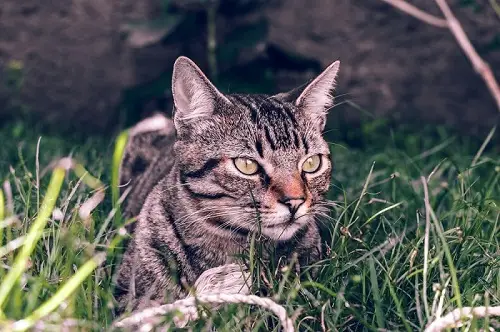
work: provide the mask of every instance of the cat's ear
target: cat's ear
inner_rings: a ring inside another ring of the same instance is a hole
[[[172,83],[172,92],[175,106],[174,119],[176,126],[182,123],[186,123],[211,116],[214,112],[218,104],[231,102],[221,93],[217,89],[208,79],[197,65],[187,57],[181,56],[175,61],[173,70]]]
[[[310,83],[306,85],[286,93],[276,95],[275,97],[295,104],[299,112],[302,112],[305,116],[318,121],[319,125],[323,128],[326,121],[326,114],[328,110],[333,104],[333,92],[336,83],[336,79],[341,61],[336,61],[330,65],[318,76]]]

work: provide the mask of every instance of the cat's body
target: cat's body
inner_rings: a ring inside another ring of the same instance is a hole
[[[131,181],[132,189],[125,208],[127,215],[138,215],[132,240],[128,247],[118,274],[117,296],[122,310],[128,303],[134,309],[179,298],[187,293],[183,285],[192,286],[201,273],[210,268],[233,262],[238,255],[249,249],[249,237],[256,232],[266,248],[276,252],[276,257],[289,257],[295,252],[302,266],[319,260],[321,251],[319,231],[315,220],[325,207],[322,197],[329,187],[331,166],[328,146],[322,137],[326,110],[331,104],[330,94],[338,68],[338,62],[332,65],[303,90],[274,96],[254,95],[222,95],[188,58],[180,58],[174,67],[173,92],[176,109],[173,122],[159,115],[140,124],[135,128],[122,169],[122,184]],[[136,153],[152,144],[151,153]]]

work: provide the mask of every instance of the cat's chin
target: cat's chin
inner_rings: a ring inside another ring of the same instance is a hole
[[[287,241],[294,237],[297,232],[307,226],[310,221],[310,215],[308,214],[308,210],[303,204],[299,209],[296,216],[291,215],[287,208],[278,206],[274,214],[263,219],[261,226],[261,233],[265,236],[274,241]]]
[[[293,238],[299,230],[305,227],[307,225],[303,222],[292,222],[290,223],[286,222],[286,223],[275,225],[271,227],[261,227],[261,233],[265,236],[274,241],[287,241]]]

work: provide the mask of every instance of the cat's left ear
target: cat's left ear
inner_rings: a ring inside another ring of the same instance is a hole
[[[175,106],[174,121],[177,129],[185,124],[196,122],[197,120],[209,118],[216,111],[217,107],[226,104],[232,103],[221,93],[217,89],[209,80],[195,63],[187,57],[180,56],[174,64],[172,80],[172,92]]]
[[[336,83],[336,79],[339,69],[340,61],[336,61],[330,65],[318,76],[310,83],[304,87],[293,90],[288,93],[284,93],[276,95],[275,98],[294,103],[300,113],[301,111],[305,117],[309,117],[313,121],[318,121],[318,125],[322,131],[326,122],[326,115],[328,110],[333,104],[333,92]]]

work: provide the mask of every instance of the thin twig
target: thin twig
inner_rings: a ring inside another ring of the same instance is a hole
[[[448,27],[447,21],[443,19],[427,13],[423,11],[406,1],[400,0],[381,0],[404,12],[426,23],[440,28],[444,28]]]
[[[14,251],[19,248],[24,244],[25,236],[21,236],[7,243],[6,244],[5,246],[1,247],[0,248],[0,258],[2,258],[8,254],[9,253]]]
[[[39,210],[40,206],[40,169],[39,156],[41,140],[41,135],[38,139],[36,147],[35,167],[36,169],[36,179],[37,199],[37,207]]]
[[[5,218],[14,214],[14,208],[12,190],[10,183],[7,179],[3,184],[3,188],[6,202],[5,203],[6,205]]]
[[[425,332],[439,332],[443,330],[448,328],[459,327],[461,323],[464,318],[470,318],[475,317],[482,318],[490,316],[500,316],[500,305],[495,307],[464,307],[460,309],[456,309],[446,315],[442,317],[437,319],[428,326],[425,330]]]
[[[427,286],[428,264],[429,243],[430,229],[430,209],[429,196],[428,191],[427,182],[424,176],[422,176],[421,179],[423,185],[424,191],[424,199],[426,215],[425,222],[424,247],[424,254],[423,277],[423,285],[422,296],[424,307],[425,313],[428,319],[430,318],[430,314],[428,306],[427,295]]]
[[[322,332],[326,332],[327,330],[325,322],[325,310],[327,305],[329,305],[329,301],[331,300],[326,301],[322,307],[321,314],[321,324]]]
[[[90,217],[93,210],[103,201],[105,196],[105,191],[102,189],[100,189],[95,192],[95,194],[82,204],[79,209],[79,215],[81,219],[85,222],[87,222]]]
[[[421,310],[421,305],[420,301],[419,290],[418,275],[416,275],[415,278],[415,292],[416,310],[417,316],[420,326],[422,326],[424,325],[423,321],[424,322]]]
[[[490,67],[478,54],[467,36],[460,23],[456,18],[445,0],[435,0],[437,4],[440,8],[448,23],[448,26],[458,43],[471,62],[476,72],[482,77],[490,91],[496,102],[498,110],[500,111],[500,88],[492,72]]]
[[[381,0],[406,13],[428,24],[438,27],[448,27],[455,38],[457,42],[471,62],[475,70],[483,79],[496,103],[499,112],[500,110],[500,87],[490,67],[478,54],[467,36],[460,23],[456,18],[445,0],[435,0],[445,18],[444,20],[429,14],[421,10],[405,1],[399,0]]]
[[[473,159],[472,163],[471,164],[472,167],[476,166],[476,165],[485,149],[491,140],[496,130],[496,126],[494,126],[489,133],[487,137],[482,144],[480,148]]]

